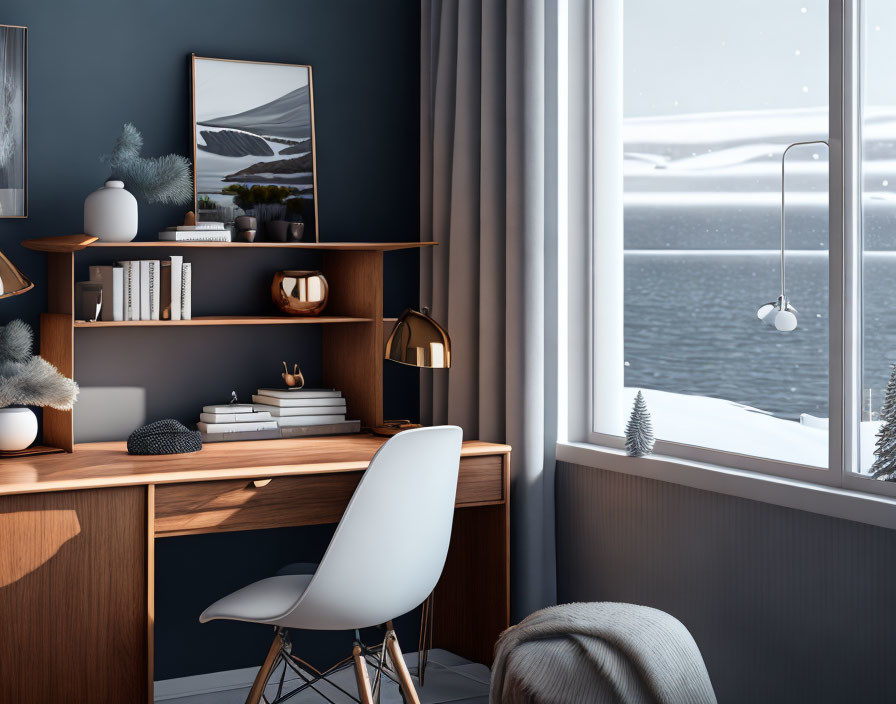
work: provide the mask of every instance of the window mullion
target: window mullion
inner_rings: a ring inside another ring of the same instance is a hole
[[[859,64],[860,0],[830,0],[830,137],[831,141],[830,182],[830,257],[829,261],[830,293],[830,469],[840,474],[842,484],[844,475],[859,468],[858,419],[861,377],[861,294],[861,130]]]

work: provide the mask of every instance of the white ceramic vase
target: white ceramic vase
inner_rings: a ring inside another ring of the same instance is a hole
[[[86,199],[84,206],[84,232],[89,235],[98,237],[100,240],[112,242],[127,242],[134,239],[138,230],[138,211],[137,202],[133,195],[125,189],[122,181],[106,181],[105,186],[90,194]]]
[[[28,408],[0,408],[0,450],[7,451],[16,451],[25,449],[33,443],[37,435],[38,429],[37,419],[34,413]]]

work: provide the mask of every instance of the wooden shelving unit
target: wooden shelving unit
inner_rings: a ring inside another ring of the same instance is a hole
[[[383,252],[432,246],[434,242],[361,243],[255,243],[165,242],[154,241],[119,243],[101,242],[87,234],[25,240],[22,246],[48,254],[48,311],[40,316],[40,354],[67,376],[74,377],[74,331],[96,328],[170,327],[253,325],[321,325],[323,342],[323,384],[342,390],[346,398],[348,416],[360,419],[363,426],[381,425],[383,421],[382,398],[384,327],[395,319],[383,318]],[[330,294],[325,316],[307,318],[280,316],[205,316],[186,321],[118,321],[76,322],[74,316],[75,255],[86,248],[135,249],[145,248],[184,249],[219,249],[266,248],[319,251],[322,255],[321,269],[329,282]],[[43,414],[44,444],[71,452],[73,448],[73,412],[45,408]]]
[[[88,247],[95,248],[200,248],[229,249],[246,248],[251,249],[268,248],[319,251],[364,251],[381,252],[417,248],[436,245],[436,242],[396,242],[392,243],[350,242],[285,243],[269,242],[250,243],[240,242],[175,242],[159,241],[103,242],[92,236],[86,235],[70,235],[26,240],[21,244],[28,249],[50,253],[59,253],[79,251]]]
[[[357,323],[367,323],[372,322],[373,318],[368,318],[341,316],[326,316],[286,318],[281,316],[199,316],[188,320],[114,321],[97,321],[93,322],[75,321],[73,327],[86,329],[95,328],[122,327],[160,327],[203,326],[248,325],[320,324]]]

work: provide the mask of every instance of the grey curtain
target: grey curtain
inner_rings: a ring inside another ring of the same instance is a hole
[[[433,317],[446,326],[452,341],[452,366],[449,372],[427,372],[422,378],[421,402],[423,422],[460,424],[466,437],[512,444],[511,513],[512,611],[515,620],[555,601],[553,460],[556,435],[556,316],[550,313],[555,297],[556,234],[546,218],[556,200],[551,197],[553,158],[548,145],[553,122],[546,108],[546,9],[544,0],[421,0],[421,236],[441,243],[422,258],[421,304],[431,306]]]

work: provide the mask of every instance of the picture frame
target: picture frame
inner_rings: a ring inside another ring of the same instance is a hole
[[[28,35],[26,26],[0,24],[0,218],[28,218],[27,91],[27,49]]]
[[[254,217],[258,224],[258,240],[275,240],[284,227],[282,222],[302,222],[300,242],[319,242],[317,170],[312,68],[308,65],[203,57],[191,54],[191,62],[194,204],[197,222],[214,221],[229,223],[244,215]]]

